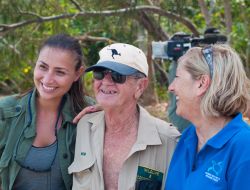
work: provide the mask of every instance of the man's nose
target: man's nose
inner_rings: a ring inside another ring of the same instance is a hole
[[[112,75],[111,77],[111,72],[106,72],[108,73],[105,73],[103,80],[103,82],[110,82],[108,83],[112,82],[113,84]]]

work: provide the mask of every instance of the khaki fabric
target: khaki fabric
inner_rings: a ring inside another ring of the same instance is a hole
[[[140,111],[140,115],[138,133],[137,139],[130,152],[125,162],[119,175],[118,188],[120,190],[131,190],[135,189],[136,181],[138,177],[137,173],[138,171],[138,167],[148,168],[154,171],[158,171],[163,173],[162,184],[161,189],[164,189],[165,178],[173,152],[180,134],[172,125],[152,116],[143,108],[139,107]],[[104,184],[102,167],[103,159],[103,147],[105,126],[104,117],[104,112],[102,111],[96,113],[88,114],[81,119],[78,124],[75,153],[75,157],[73,162],[68,169],[70,174],[73,174],[73,190],[104,190]]]

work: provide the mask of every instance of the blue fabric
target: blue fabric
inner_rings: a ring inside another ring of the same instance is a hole
[[[61,173],[61,170],[59,160],[59,154],[57,150],[57,140],[53,144],[46,147],[31,147],[26,157],[24,164],[26,168],[21,168],[17,176],[14,184],[12,190],[49,190],[66,190]],[[45,170],[49,168],[50,171],[38,172],[33,171],[29,169],[26,169],[29,167],[38,170]]]
[[[248,124],[243,121],[242,114],[239,114],[228,123],[222,130],[210,139],[206,143],[201,150],[197,154],[197,143],[198,141],[195,129],[193,125],[185,130],[177,146],[171,162],[166,181],[165,190],[250,190],[250,129]]]
[[[95,69],[102,68],[109,69],[113,71],[117,72],[123,75],[131,75],[137,73],[135,72],[139,72],[137,70],[127,65],[117,62],[113,61],[115,62],[109,61],[101,61],[103,62],[98,62],[98,63],[86,69],[85,72],[87,72],[91,71]]]
[[[21,164],[22,167],[28,168],[32,170],[39,171],[43,171],[50,170],[51,166],[52,166],[55,159],[55,157],[57,153],[57,141],[54,142],[54,143],[45,147],[37,147],[31,146],[30,150],[29,150],[25,159]]]

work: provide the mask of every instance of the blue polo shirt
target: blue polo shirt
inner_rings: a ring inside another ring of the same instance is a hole
[[[177,146],[171,162],[166,181],[165,190],[250,190],[250,129],[248,124],[243,121],[242,114],[239,114],[231,120],[223,129],[214,136],[208,140],[201,150],[197,154],[197,137],[195,127],[191,125],[190,127],[185,130]]]

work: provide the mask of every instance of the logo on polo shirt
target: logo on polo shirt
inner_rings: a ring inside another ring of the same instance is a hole
[[[218,162],[214,160],[212,160],[210,168],[209,166],[206,172],[205,171],[205,176],[209,179],[215,182],[219,182],[220,180],[220,175],[222,171],[222,167],[223,163],[222,161],[218,161]]]

